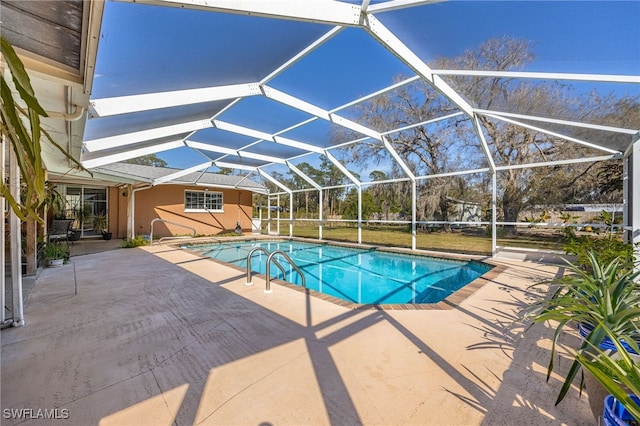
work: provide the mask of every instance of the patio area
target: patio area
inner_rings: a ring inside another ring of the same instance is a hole
[[[458,305],[448,310],[350,310],[276,284],[272,294],[264,294],[264,281],[256,276],[253,286],[245,286],[245,273],[167,245],[73,256],[69,265],[41,271],[25,305],[26,326],[2,330],[2,395],[3,425],[44,424],[37,414],[54,414],[59,420],[47,420],[47,424],[99,425],[199,425],[366,424],[403,425],[595,424],[586,398],[573,389],[559,406],[553,406],[561,381],[556,373],[548,383],[544,382],[552,330],[537,324],[523,336],[523,327],[513,323],[519,310],[539,294],[526,292],[528,284],[557,275],[559,268],[527,262],[500,260],[507,268]],[[560,372],[569,367],[569,360],[561,355],[557,362]]]

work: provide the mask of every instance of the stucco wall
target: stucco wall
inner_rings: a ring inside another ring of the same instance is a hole
[[[108,190],[108,205],[109,213],[108,217],[109,225],[109,229],[113,234],[113,238],[127,238],[127,208],[129,200],[130,192],[127,187],[110,187]]]
[[[238,221],[244,232],[251,232],[252,193],[248,191],[242,191],[227,189],[210,188],[208,191],[223,192],[223,213],[203,212],[185,212],[184,200],[186,190],[202,191],[203,187],[189,187],[178,185],[159,185],[150,189],[137,191],[135,195],[135,234],[150,234],[150,225],[152,220],[156,218],[178,223],[195,228],[198,235],[211,235],[234,230]],[[154,238],[163,236],[190,235],[191,231],[185,228],[157,221],[154,225]],[[126,217],[126,205],[124,212],[120,211],[120,216]]]

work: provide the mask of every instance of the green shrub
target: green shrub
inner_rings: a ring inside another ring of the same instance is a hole
[[[70,254],[67,246],[56,243],[46,243],[43,249],[42,254],[45,260],[62,259],[66,261],[69,259]]]
[[[577,265],[590,272],[591,264],[588,253],[592,252],[597,254],[599,261],[603,264],[608,264],[615,259],[620,259],[622,269],[632,269],[634,261],[634,247],[632,244],[623,242],[617,235],[610,235],[605,237],[589,236],[585,235],[581,236],[577,236],[572,232],[566,234],[568,238],[565,244],[564,249],[566,253],[577,257]]]
[[[125,248],[133,248],[146,245],[148,244],[147,240],[145,240],[143,236],[139,235],[131,239],[128,239],[124,241],[122,247]]]

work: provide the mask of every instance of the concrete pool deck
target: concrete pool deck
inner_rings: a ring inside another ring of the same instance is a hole
[[[3,425],[197,425],[350,425],[361,424],[384,425],[583,425],[595,424],[586,396],[573,389],[561,404],[553,406],[562,378],[555,372],[547,384],[545,378],[552,330],[540,323],[523,335],[523,327],[514,322],[520,309],[539,294],[526,292],[528,284],[557,275],[559,268],[520,261],[497,261],[506,268],[451,310],[398,310],[348,309],[276,284],[271,294],[264,294],[264,280],[254,276],[254,286],[245,286],[245,273],[168,245],[110,251],[73,257],[68,265],[42,270],[25,306],[26,326],[1,330],[1,404]],[[570,361],[560,354],[557,364],[560,372],[567,370]],[[562,345],[574,344],[574,336],[567,336]],[[63,417],[57,420],[43,420],[39,415]]]

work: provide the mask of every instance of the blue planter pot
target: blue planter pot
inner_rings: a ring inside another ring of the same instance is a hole
[[[635,419],[622,405],[613,395],[608,395],[604,401],[603,422],[603,426],[629,426]],[[634,395],[630,395],[633,400],[638,404],[640,404],[640,397]]]
[[[578,325],[578,330],[581,337],[586,338],[590,334],[593,329],[592,325],[586,323],[582,323]],[[605,337],[599,345],[600,349],[605,350],[610,350],[617,351],[617,349],[613,342],[609,337]],[[637,354],[628,344],[621,340],[622,345],[628,352],[633,354]]]

